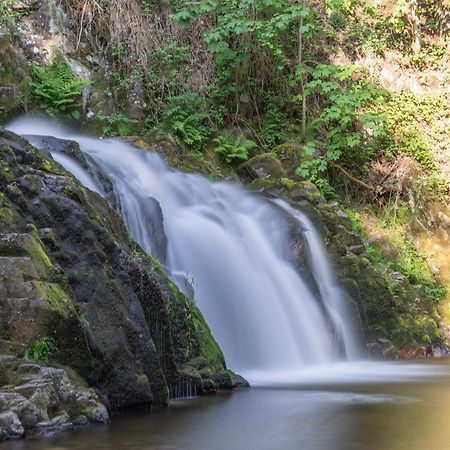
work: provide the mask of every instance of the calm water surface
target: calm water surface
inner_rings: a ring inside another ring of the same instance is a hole
[[[129,450],[173,449],[200,450],[244,449],[271,450],[445,450],[450,449],[450,365],[446,361],[447,374],[437,377],[405,382],[369,384],[347,384],[339,386],[295,386],[280,388],[257,388],[232,394],[223,394],[199,399],[174,401],[170,409],[144,414],[115,417],[110,425],[89,427],[67,432],[57,437],[41,440],[8,442],[0,446],[4,450],[120,449]]]

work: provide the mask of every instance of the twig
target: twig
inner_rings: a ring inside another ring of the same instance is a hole
[[[330,160],[326,160],[330,165],[337,169],[346,177],[355,183],[369,191],[376,192],[376,189],[373,187],[358,179],[353,176],[341,166],[334,162]]]

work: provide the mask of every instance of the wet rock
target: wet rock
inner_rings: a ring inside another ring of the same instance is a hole
[[[65,370],[34,364],[26,363],[16,358],[1,357],[2,368],[10,371],[11,375],[10,380],[13,384],[0,386],[0,413],[9,414],[8,417],[15,417],[22,428],[21,435],[25,432],[36,436],[51,435],[58,433],[74,426],[74,420],[77,424],[100,423],[107,423],[109,419],[108,412],[93,390],[79,386],[71,380]],[[15,433],[4,432],[3,438],[13,438]]]
[[[54,339],[56,350],[54,359],[73,368],[102,394],[102,402],[114,411],[135,408],[149,408],[167,405],[170,388],[177,385],[180,372],[190,367],[200,376],[198,387],[213,390],[223,387],[214,375],[225,369],[223,355],[195,304],[178,290],[168,279],[159,262],[146,255],[130,238],[120,217],[104,199],[84,188],[47,155],[15,135],[0,128],[0,171],[4,170],[10,180],[2,185],[4,178],[0,175],[0,223],[3,233],[0,237],[0,327],[3,340],[27,346],[45,335]],[[12,391],[35,403],[43,416],[51,420],[53,411],[60,402],[73,397],[63,373],[30,366],[20,367],[24,381]],[[100,421],[105,418],[105,410],[93,403],[91,398],[77,416]],[[63,408],[73,418],[69,407]],[[201,358],[201,367],[196,366]]]
[[[5,412],[0,412],[0,440],[5,439],[12,439],[20,437],[24,435],[24,429],[19,419],[16,414],[11,411]]]
[[[234,374],[234,376],[232,378],[232,385],[234,389],[240,390],[249,388],[250,386],[249,382],[241,376],[236,374]]]
[[[74,427],[74,424],[69,418],[67,414],[62,414],[54,417],[50,420],[42,421],[37,424],[35,429],[30,432],[29,434],[36,438],[37,437],[47,437],[55,435]]]
[[[8,410],[14,412],[20,420],[23,427],[27,429],[34,428],[39,421],[45,419],[46,415],[39,411],[35,404],[20,394],[0,391],[0,411],[6,411]]]
[[[308,202],[316,206],[320,204],[324,204],[325,200],[317,188],[314,184],[308,181],[294,182],[287,193],[288,198],[296,203],[300,203],[304,201]]]

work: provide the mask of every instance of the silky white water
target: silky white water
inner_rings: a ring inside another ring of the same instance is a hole
[[[253,384],[290,383],[315,380],[335,381],[359,378],[376,378],[397,377],[401,367],[387,364],[356,363],[361,354],[347,298],[337,282],[321,239],[310,220],[303,214],[280,200],[270,201],[229,182],[213,182],[200,175],[184,173],[170,169],[157,154],[137,149],[119,140],[103,140],[79,136],[48,122],[26,118],[14,122],[7,128],[23,135],[48,135],[77,141],[82,151],[92,159],[112,185],[115,203],[134,239],[149,253],[155,254],[163,263],[170,277],[185,292],[193,296],[224,353],[228,367],[248,377]],[[112,197],[93,174],[95,170],[87,170],[72,158],[55,150],[52,156],[88,188],[106,197]],[[297,222],[308,250],[309,260],[305,269],[311,276],[306,280],[299,274],[289,250],[289,224]],[[29,141],[39,144],[32,136]]]

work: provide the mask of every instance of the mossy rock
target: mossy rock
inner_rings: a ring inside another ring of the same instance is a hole
[[[286,173],[280,161],[274,153],[264,153],[256,156],[239,166],[238,173],[244,180],[251,181],[257,179],[265,179],[278,180],[286,176]]]
[[[202,388],[209,391],[219,388],[215,374],[226,369],[223,356],[198,308],[169,281],[161,265],[153,258],[148,258],[139,246],[131,240],[119,215],[99,196],[85,189],[48,156],[17,136],[0,128],[0,154],[3,172],[9,173],[10,183],[0,179],[0,208],[6,208],[8,227],[0,243],[0,254],[16,273],[24,296],[19,292],[7,293],[6,298],[19,297],[27,301],[8,302],[0,317],[0,330],[6,330],[6,335],[0,334],[0,339],[28,345],[44,335],[53,338],[57,349],[53,356],[56,362],[70,366],[100,391],[112,410],[159,407],[168,403],[169,387],[176,385],[181,372],[195,362],[200,369],[192,367],[192,377],[200,377]],[[54,145],[62,145],[77,159],[78,151],[68,142],[57,142],[53,139]],[[5,322],[22,323],[22,329],[8,330]],[[197,373],[204,369],[205,380]],[[22,321],[15,320],[21,314]]]
[[[288,142],[275,147],[272,151],[277,157],[281,163],[284,170],[290,175],[294,175],[297,168],[298,168],[300,161],[301,146],[299,144],[293,143]]]

